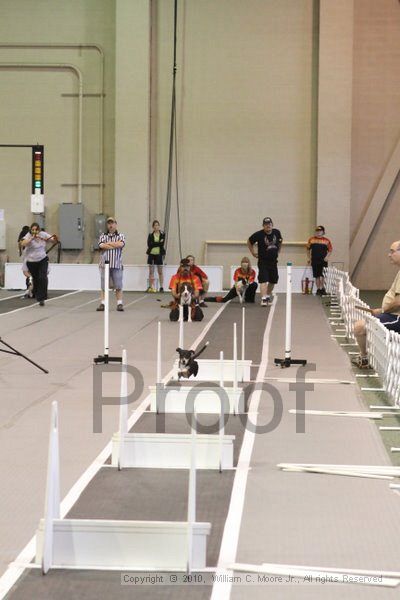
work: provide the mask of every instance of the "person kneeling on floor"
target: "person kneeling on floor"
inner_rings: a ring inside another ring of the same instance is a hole
[[[382,308],[371,309],[371,314],[377,318],[387,329],[400,333],[400,269],[393,282],[391,287],[385,295],[382,302]],[[360,350],[360,355],[353,359],[352,363],[359,368],[364,369],[370,368],[367,351],[366,320],[358,320],[354,326],[354,334]],[[400,267],[400,241],[396,241],[391,246],[388,256],[391,263]]]
[[[191,310],[191,319],[194,321],[201,321],[204,316],[199,304],[199,298],[202,288],[200,278],[191,273],[190,262],[187,258],[181,260],[178,272],[172,276],[169,286],[174,300],[169,304],[171,309],[170,316],[170,321],[177,321],[179,318],[179,307],[182,303],[184,311],[184,320],[188,320],[188,310]],[[185,294],[185,299],[182,298],[182,294]]]

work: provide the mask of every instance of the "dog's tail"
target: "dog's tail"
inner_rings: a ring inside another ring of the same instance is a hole
[[[195,359],[206,349],[209,344],[209,341],[207,341],[203,347],[197,352],[196,351],[192,358]]]

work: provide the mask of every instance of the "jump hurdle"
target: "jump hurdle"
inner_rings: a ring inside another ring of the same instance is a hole
[[[238,360],[238,351],[237,338],[235,333],[236,329],[236,323],[234,323],[233,346],[233,359],[224,359],[224,377],[225,381],[234,381],[236,371],[236,381],[251,381],[251,374],[250,370],[252,365],[252,360],[245,360],[245,306],[242,309],[242,320],[241,329],[242,333],[241,340],[241,358]],[[199,366],[199,373],[195,380],[199,381],[214,381],[218,382],[220,379],[220,359],[197,359]],[[179,347],[183,348],[183,341],[184,337],[183,330],[183,323],[181,321],[179,331]],[[175,360],[173,368],[175,374],[178,370],[178,360]],[[175,375],[174,379],[178,379]]]
[[[35,563],[41,566],[44,575],[53,567],[92,569],[164,570],[180,570],[203,569],[206,565],[206,554],[207,538],[211,529],[211,523],[196,522],[196,499],[195,495],[196,475],[195,442],[196,430],[192,431],[192,454],[189,480],[188,520],[183,522],[115,520],[99,519],[60,519],[60,470],[58,448],[58,430],[57,403],[53,402],[52,406],[45,508],[45,517],[40,520],[36,534],[36,552]]]
[[[165,386],[161,385],[157,386],[149,386],[150,394],[150,408],[151,412],[165,413],[186,413],[191,414],[194,410],[194,405],[197,413],[201,413],[220,414],[222,402],[224,414],[240,414],[246,412],[244,390],[240,388],[215,386],[198,384],[194,386],[172,385]]]
[[[154,433],[142,433],[128,432],[127,391],[127,376],[126,369],[127,361],[126,350],[123,350],[119,421],[119,431],[112,436],[112,465],[120,470],[124,468],[190,468],[192,438],[192,434]],[[223,430],[219,429],[219,434],[196,434],[196,464],[198,469],[215,469],[224,470],[233,468],[233,449],[234,435],[225,435]],[[160,323],[158,329],[159,340],[158,349],[161,344]],[[158,377],[161,377],[159,370],[157,370]],[[224,414],[222,411],[222,424]]]

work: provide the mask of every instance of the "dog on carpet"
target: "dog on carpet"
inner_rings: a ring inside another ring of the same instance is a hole
[[[240,303],[241,304],[243,304],[245,297],[246,292],[248,287],[248,283],[245,279],[241,278],[236,282],[235,286],[236,290]]]
[[[207,343],[197,352],[193,350],[187,350],[179,348],[176,349],[179,355],[178,374],[178,379],[183,378],[188,378],[193,375],[195,377],[197,376],[199,368],[198,362],[196,360],[209,344],[209,342],[205,342]]]

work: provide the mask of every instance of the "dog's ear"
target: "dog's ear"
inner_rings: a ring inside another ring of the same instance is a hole
[[[177,353],[178,351],[179,355],[182,355],[183,350],[181,348],[177,348],[176,351]]]

